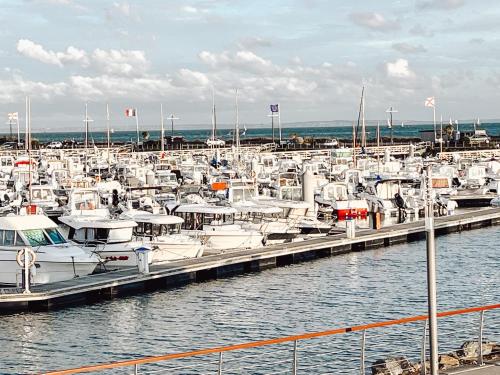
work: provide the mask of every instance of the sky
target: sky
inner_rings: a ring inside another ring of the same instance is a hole
[[[24,102],[27,95],[31,98],[33,131],[82,130],[86,102],[94,129],[104,128],[107,102],[113,128],[121,130],[135,129],[135,120],[124,116],[125,108],[138,108],[140,126],[151,129],[159,127],[161,103],[166,116],[175,113],[179,129],[211,124],[212,92],[215,92],[218,123],[234,124],[237,88],[240,123],[269,124],[269,104],[280,103],[282,122],[345,120],[350,121],[357,119],[361,89],[365,85],[366,119],[384,119],[390,105],[399,111],[394,117],[406,120],[432,120],[432,109],[424,107],[425,97],[436,96],[436,114],[447,119],[500,118],[498,85],[500,81],[500,2],[492,0],[431,0],[385,1],[363,0],[350,1],[330,0],[196,0],[184,1],[162,0],[120,1],[90,0],[0,0],[0,113],[17,112],[24,122]]]

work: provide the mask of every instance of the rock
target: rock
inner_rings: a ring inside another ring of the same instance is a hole
[[[479,355],[479,341],[467,341],[462,344],[461,349],[459,352],[459,356],[466,359],[477,358]],[[483,356],[491,354],[495,346],[495,342],[482,342],[482,348]]]
[[[452,368],[457,367],[461,364],[460,363],[459,359],[452,355],[444,354],[446,355],[440,355],[439,358],[439,369],[443,370]]]
[[[378,360],[373,363],[371,367],[372,375],[411,375],[416,373],[417,369],[415,365],[414,365],[404,357],[399,356],[397,357],[392,357],[382,360]]]

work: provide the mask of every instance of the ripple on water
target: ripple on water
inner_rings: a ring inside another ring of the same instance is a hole
[[[0,353],[2,357],[2,373],[20,373],[42,369],[66,367],[147,355],[152,355],[247,341],[421,314],[426,312],[426,261],[425,242],[416,242],[376,250],[348,254],[237,277],[189,285],[181,288],[45,313],[3,316],[0,321]],[[440,310],[495,303],[500,299],[498,289],[500,262],[498,255],[500,234],[496,227],[438,237],[438,302]],[[332,340],[332,349],[343,351],[346,344],[345,340],[337,342]]]

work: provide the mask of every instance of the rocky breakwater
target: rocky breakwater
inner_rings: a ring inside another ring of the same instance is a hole
[[[465,341],[459,349],[439,356],[439,369],[444,370],[466,366],[475,365],[479,364],[480,346],[478,341]],[[422,362],[417,362],[413,363],[407,358],[403,356],[396,356],[377,360],[371,366],[372,375],[419,375],[422,371]],[[482,346],[483,361],[496,361],[500,359],[500,343],[495,342],[483,341]],[[427,360],[425,363],[427,369],[431,368]]]

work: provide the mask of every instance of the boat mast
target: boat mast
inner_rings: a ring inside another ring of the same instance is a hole
[[[160,107],[160,117],[161,127],[160,136],[161,152],[164,152],[164,121],[163,110],[163,106],[161,102]],[[173,125],[172,127],[172,136],[173,134]]]
[[[27,99],[27,121],[28,149],[29,175],[29,203],[28,201],[30,207],[31,206],[32,198],[32,173],[31,146],[31,100],[28,96]]]
[[[366,148],[366,133],[365,114],[365,103],[364,90],[364,86],[363,86],[361,102],[362,104],[362,127],[361,142],[361,146],[363,149],[364,151]]]
[[[235,96],[236,114],[235,133],[235,143],[237,155],[238,161],[239,159],[240,137],[239,134],[239,114],[238,95],[238,90],[236,87],[235,92]]]
[[[215,141],[216,135],[216,117],[215,98],[215,90],[213,86],[212,87],[212,141]]]
[[[111,169],[110,162],[110,119],[109,106],[107,102],[106,107],[106,112],[107,132],[107,151],[108,171],[109,173]]]

